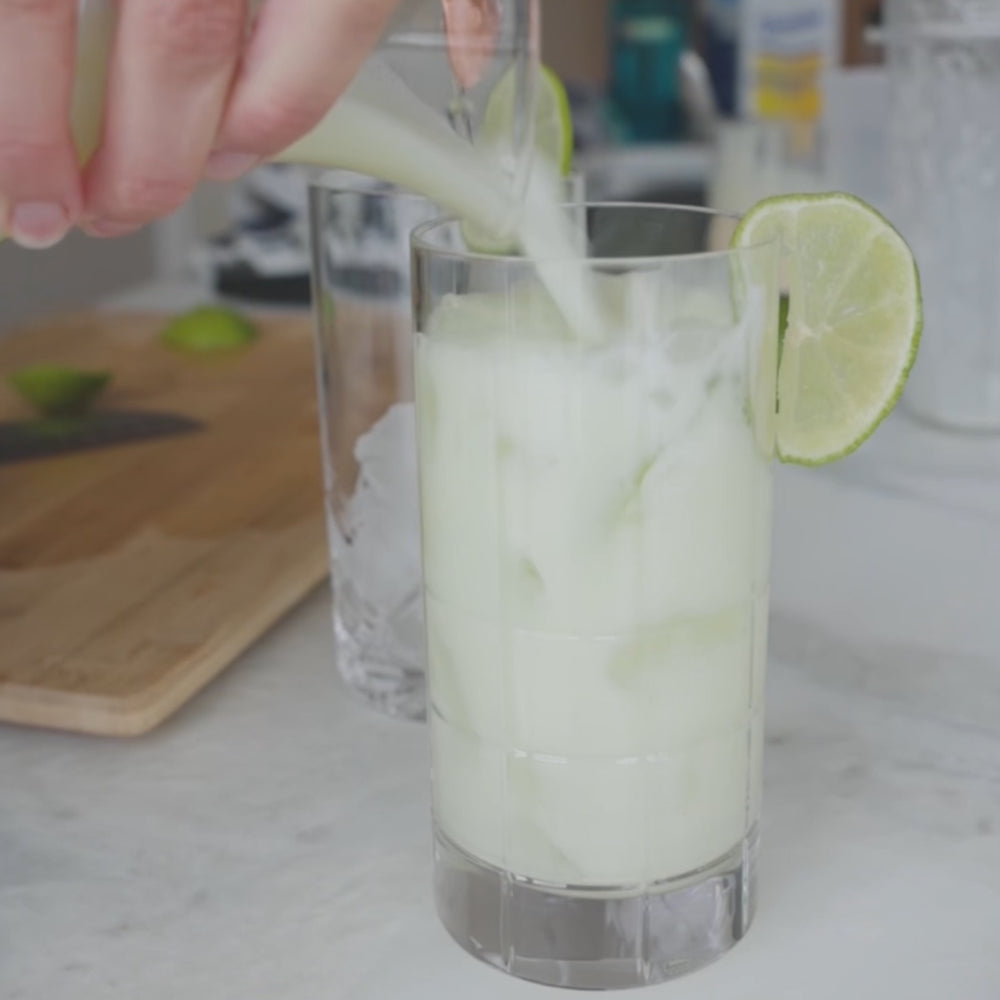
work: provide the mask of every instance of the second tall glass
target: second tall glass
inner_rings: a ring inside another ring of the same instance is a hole
[[[410,270],[410,236],[414,227],[441,214],[430,201],[374,179],[345,171],[329,171],[314,183],[309,191],[322,437],[331,561],[335,654],[339,671],[349,687],[374,707],[393,715],[420,719],[426,711],[415,420],[412,371],[412,308]],[[583,179],[575,173],[562,182],[566,201],[583,200]]]
[[[420,548],[412,369],[412,318],[409,239],[413,228],[439,214],[433,203],[362,175],[339,171],[328,173],[310,188],[310,206],[321,425],[331,563],[335,651],[338,668],[348,686],[373,706],[391,715],[422,718],[425,711],[424,643],[420,586]]]

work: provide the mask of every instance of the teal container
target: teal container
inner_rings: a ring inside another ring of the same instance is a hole
[[[615,0],[611,8],[610,36],[612,45],[610,98],[626,140],[636,142],[653,142],[681,138],[685,126],[680,87],[680,58],[688,42],[691,4],[684,0]]]

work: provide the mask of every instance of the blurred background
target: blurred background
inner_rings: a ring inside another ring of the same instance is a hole
[[[573,106],[580,166],[592,197],[664,200],[739,210],[770,191],[832,186],[850,189],[878,204],[882,198],[888,93],[881,47],[871,41],[883,18],[880,0],[544,0],[544,58],[567,83]],[[76,234],[59,247],[41,255],[0,244],[0,332],[27,318],[96,301],[149,282],[197,281],[214,290],[257,301],[303,302],[308,293],[308,250],[304,226],[305,184],[299,171],[274,166],[235,186],[206,184],[179,214],[131,238],[100,242]]]
[[[272,164],[231,185],[205,183],[179,213],[128,238],[102,241],[76,234],[42,254],[0,242],[0,761],[0,998],[115,997],[500,996],[503,977],[475,980],[429,917],[424,730],[358,711],[330,680],[349,658],[372,665],[374,697],[396,692],[393,669],[422,679],[419,520],[413,410],[408,235],[421,206],[378,210],[383,192],[348,192],[361,210],[334,210],[329,191],[313,191],[318,269],[316,323],[310,312],[309,174]],[[767,922],[745,951],[677,996],[861,998],[1000,998],[996,929],[1000,921],[1000,616],[1000,0],[543,0],[545,60],[566,83],[574,121],[577,166],[591,198],[686,203],[739,212],[769,193],[850,190],[881,209],[910,242],[922,271],[925,325],[919,358],[901,406],[857,453],[821,469],[777,469],[766,782]],[[129,744],[30,731],[29,726],[136,739]],[[319,587],[329,576],[332,551],[337,613]]]

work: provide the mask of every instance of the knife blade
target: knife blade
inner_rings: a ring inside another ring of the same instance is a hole
[[[47,419],[7,422],[0,422],[0,465],[49,457],[56,455],[162,438],[179,434],[191,433],[204,429],[204,424],[187,416],[151,411],[124,411],[108,410],[95,413],[85,418],[59,420]]]

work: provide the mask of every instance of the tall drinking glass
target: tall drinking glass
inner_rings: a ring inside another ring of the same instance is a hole
[[[914,413],[938,424],[968,430],[1000,430],[1000,154],[1000,5],[993,0],[889,0],[887,11],[887,47],[891,87],[890,137],[893,221],[911,245],[920,268],[925,308],[925,326],[921,350],[903,399]]]
[[[328,171],[310,187],[310,218],[322,442],[333,603],[335,658],[344,681],[369,704],[389,714],[418,719],[425,715],[425,647],[422,615],[419,508],[412,367],[413,355],[410,238],[413,228],[441,214],[432,202],[383,182],[346,171]],[[562,182],[566,201],[583,201],[583,176],[574,173]]]
[[[332,588],[335,653],[338,669],[348,686],[374,707],[393,715],[420,719],[425,713],[424,645],[420,581],[420,551],[412,365],[412,310],[409,242],[412,229],[440,213],[431,202],[374,179],[338,170],[322,176],[309,190],[321,427]]]
[[[777,246],[726,250],[732,219],[699,210],[645,205],[570,206],[586,257],[547,258],[537,269],[525,259],[482,256],[461,249],[460,224],[437,220],[414,233],[416,388],[432,752],[436,900],[445,928],[470,953],[514,975],[551,985],[618,989],[662,981],[710,961],[744,936],[754,916],[768,604],[777,339]]]

